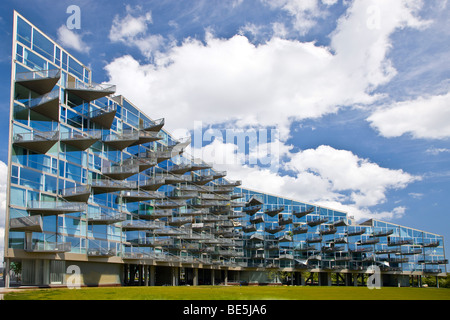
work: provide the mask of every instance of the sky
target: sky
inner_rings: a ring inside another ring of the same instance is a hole
[[[78,1],[19,0],[0,2],[0,113],[9,114],[12,20],[15,9],[93,70],[93,82],[116,84],[118,94],[122,94],[153,119],[165,118],[165,127],[177,137],[190,135],[193,142],[187,152],[215,164],[218,169],[226,170],[230,179],[242,180],[245,187],[347,212],[358,221],[375,218],[442,235],[448,245],[450,218],[450,11],[448,0],[255,0]],[[5,208],[8,118],[3,116],[0,120],[0,190],[3,216]],[[4,217],[0,221],[0,232],[4,231]]]

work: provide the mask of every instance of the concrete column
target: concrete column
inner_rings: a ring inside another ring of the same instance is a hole
[[[300,284],[300,285],[305,286],[305,278],[303,274],[304,273],[299,272]]]
[[[197,286],[198,284],[198,268],[193,268],[193,286]]]
[[[353,275],[353,284],[354,286],[358,286],[358,274],[356,273],[354,274]]]
[[[156,266],[152,265],[150,267],[150,286],[155,286],[155,267]]]
[[[439,279],[437,275],[436,278],[436,287],[439,288]]]
[[[211,285],[215,285],[215,270],[213,269],[211,269]]]
[[[171,268],[172,278],[172,286],[178,286],[178,278],[179,278],[178,274],[179,268],[177,267],[173,267]]]
[[[228,270],[224,270],[224,284],[227,285],[228,283]]]
[[[149,267],[150,266],[146,265],[144,267],[144,285],[147,286],[149,285],[149,274],[148,276]]]
[[[10,286],[10,260],[9,258],[5,258],[4,278],[4,284],[5,288],[9,288]]]

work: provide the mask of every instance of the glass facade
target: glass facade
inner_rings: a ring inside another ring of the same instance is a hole
[[[73,261],[99,257],[117,264],[127,264],[131,261],[142,263],[170,262],[195,264],[200,267],[214,266],[252,270],[256,268],[289,268],[293,270],[364,270],[375,262],[386,271],[416,271],[437,273],[446,272],[443,237],[374,219],[357,225],[343,212],[243,188],[240,181],[227,181],[225,172],[215,170],[212,165],[191,157],[183,152],[190,143],[189,138],[177,140],[163,129],[165,119],[153,119],[142,112],[125,97],[115,95],[115,85],[94,83],[88,68],[18,14],[16,13],[13,48],[8,204],[7,209],[6,258],[36,259],[36,253],[65,253]],[[64,270],[60,263],[51,259],[50,268]],[[62,278],[57,273],[49,277]]]

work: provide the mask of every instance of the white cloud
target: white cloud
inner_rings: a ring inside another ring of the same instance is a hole
[[[450,122],[447,120],[450,119],[450,93],[427,97],[420,97],[414,100],[397,102],[387,106],[384,106],[375,111],[367,119],[370,123],[372,127],[379,131],[381,135],[388,138],[401,136],[404,134],[411,134],[413,138],[436,139],[446,139],[450,137]]]
[[[58,38],[58,42],[63,46],[67,48],[70,48],[80,52],[89,53],[90,49],[90,48],[82,39],[83,35],[75,33],[75,32],[67,28],[66,25],[63,25],[58,28],[57,32]]]
[[[431,154],[433,155],[437,155],[441,153],[445,153],[450,152],[450,149],[448,148],[439,148],[431,147],[427,149],[426,152]]]
[[[109,35],[109,39],[113,42],[119,42],[131,47],[136,46],[144,56],[149,57],[159,50],[165,44],[165,39],[160,35],[148,34],[148,25],[153,23],[151,12],[146,12],[139,15],[142,12],[140,7],[133,8],[127,5],[126,8],[126,17],[121,17],[117,14],[113,20]]]
[[[249,188],[331,208],[344,211],[358,220],[371,218],[392,219],[401,217],[406,211],[405,207],[396,207],[389,211],[377,211],[376,206],[385,203],[387,193],[392,190],[403,189],[415,181],[420,180],[420,177],[413,176],[401,170],[395,170],[381,167],[377,164],[361,158],[349,151],[336,149],[323,145],[316,148],[297,152],[291,152],[291,148],[282,144],[278,149],[278,162],[285,155],[288,159],[282,166],[291,169],[292,175],[282,175],[276,170],[249,165],[249,161],[244,154],[238,151],[238,147],[232,143],[228,143],[216,138],[212,143],[206,146],[201,150],[193,150],[197,157],[202,157],[206,162],[215,163],[214,167],[219,170],[227,170],[227,178],[234,180],[242,180],[243,186]]]
[[[309,31],[312,27],[316,25],[318,18],[326,14],[325,10],[321,8],[321,3],[322,3],[328,6],[335,4],[337,0],[267,0],[261,0],[263,3],[267,4],[272,8],[277,8],[281,9],[285,11],[292,17],[293,21],[293,25],[294,29],[302,34],[304,34]]]
[[[201,120],[206,124],[222,123],[234,120],[237,126],[255,125],[262,126],[277,126],[285,140],[292,121],[318,117],[335,112],[345,106],[374,103],[380,96],[371,93],[373,89],[388,82],[396,73],[386,56],[391,46],[389,35],[398,28],[421,25],[412,14],[413,9],[401,2],[383,2],[379,4],[383,19],[379,29],[370,29],[366,26],[368,1],[355,1],[339,22],[337,30],[333,34],[330,48],[310,43],[273,37],[264,44],[254,45],[243,35],[236,35],[228,39],[219,39],[208,33],[204,42],[186,38],[182,43],[156,55],[153,63],[145,64],[128,55],[117,58],[105,66],[111,82],[117,85],[118,92],[125,95],[148,114],[156,118],[172,115],[166,125],[170,129],[192,127],[195,120]],[[138,33],[143,39],[147,35]]]

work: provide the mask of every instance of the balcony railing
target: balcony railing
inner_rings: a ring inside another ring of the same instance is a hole
[[[130,190],[126,191],[122,191],[120,196],[128,202],[134,202],[150,200],[159,199],[163,199],[165,198],[165,194],[161,192],[153,191]]]
[[[162,228],[164,227],[164,222],[158,221],[146,221],[134,220],[132,221],[124,221],[122,224],[122,230],[127,231],[135,231],[148,230],[152,230]]]
[[[60,140],[66,144],[77,148],[81,150],[86,150],[96,142],[101,140],[101,130],[88,130],[90,131],[85,131],[77,132],[79,131],[65,132],[61,132],[60,136]]]
[[[136,188],[136,182],[134,181],[111,180],[107,179],[93,179],[91,183],[92,188],[95,194],[114,192],[125,190],[134,189]]]
[[[111,224],[127,220],[127,214],[121,212],[114,209],[103,207],[91,207],[91,205],[88,209],[88,222],[91,224],[100,225],[104,225]]]
[[[165,184],[165,178],[161,176],[159,177],[157,177],[139,181],[139,188],[145,190],[151,191],[155,191]]]
[[[32,244],[29,248],[28,248],[24,250],[28,252],[41,253],[56,253],[69,252],[71,249],[71,243],[69,242],[65,242],[61,243],[57,242],[50,242],[44,241],[46,242],[37,242]]]
[[[70,81],[67,83],[66,90],[74,94],[85,101],[88,102],[99,99],[114,93],[116,90],[116,86],[108,84],[98,84],[93,82],[89,83],[82,82],[78,80],[74,81]]]
[[[139,173],[139,166],[137,165],[110,165],[112,166],[102,168],[102,174],[112,179],[123,180],[131,176]]]
[[[28,203],[27,208],[28,212],[33,215],[40,214],[45,216],[50,215],[68,214],[73,213],[82,212],[86,211],[87,206],[85,203],[75,202],[65,202],[57,201],[59,202],[41,201],[37,201],[33,200]]]

